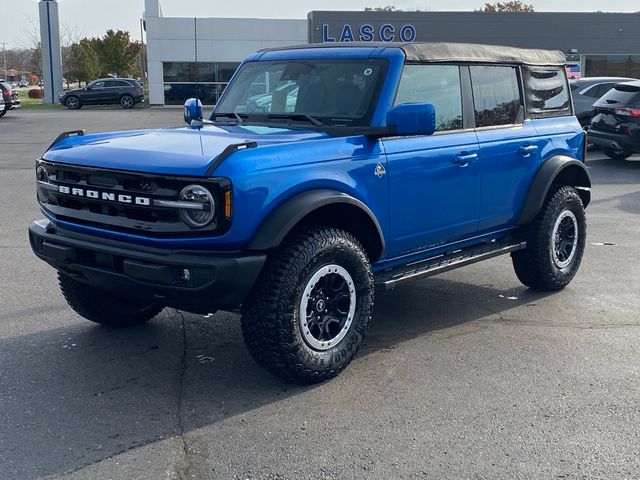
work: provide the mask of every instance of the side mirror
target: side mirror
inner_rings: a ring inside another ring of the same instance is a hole
[[[399,136],[428,135],[432,135],[436,129],[435,107],[429,103],[407,103],[397,105],[387,113],[386,120],[387,125],[395,127],[395,133]]]
[[[202,104],[199,99],[194,98],[190,98],[185,102],[184,107],[184,120],[189,126],[194,121],[202,121],[203,117],[203,108]]]

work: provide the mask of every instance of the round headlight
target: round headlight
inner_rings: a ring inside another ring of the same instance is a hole
[[[45,183],[49,183],[49,177],[46,169],[43,165],[39,165],[36,171],[36,174],[37,180]]]
[[[188,225],[195,228],[200,228],[206,226],[214,219],[215,213],[215,202],[213,197],[207,189],[198,185],[189,185],[182,189],[179,196],[180,201],[193,204],[193,208],[181,208],[179,212],[181,219]]]

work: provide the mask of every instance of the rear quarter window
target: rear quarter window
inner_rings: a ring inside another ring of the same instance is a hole
[[[570,115],[572,112],[568,84],[564,67],[534,67],[528,66],[523,68],[525,81],[526,101],[528,112],[532,117],[541,117]]]

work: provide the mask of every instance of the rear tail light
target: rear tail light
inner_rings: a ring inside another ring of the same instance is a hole
[[[11,90],[7,90],[5,93],[6,96],[11,96],[15,93]]]
[[[615,114],[633,117],[640,117],[640,109],[638,108],[620,108],[614,110]]]

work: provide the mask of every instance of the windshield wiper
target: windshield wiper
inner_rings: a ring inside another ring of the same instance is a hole
[[[279,118],[295,120],[305,120],[311,123],[315,126],[320,127],[325,124],[319,119],[310,115],[306,114],[285,113],[283,114],[269,114],[267,118]]]
[[[224,117],[234,118],[237,120],[238,124],[243,124],[244,122],[244,118],[248,118],[248,114],[239,114],[235,112],[223,113],[222,113],[215,112],[211,114],[211,118]]]

